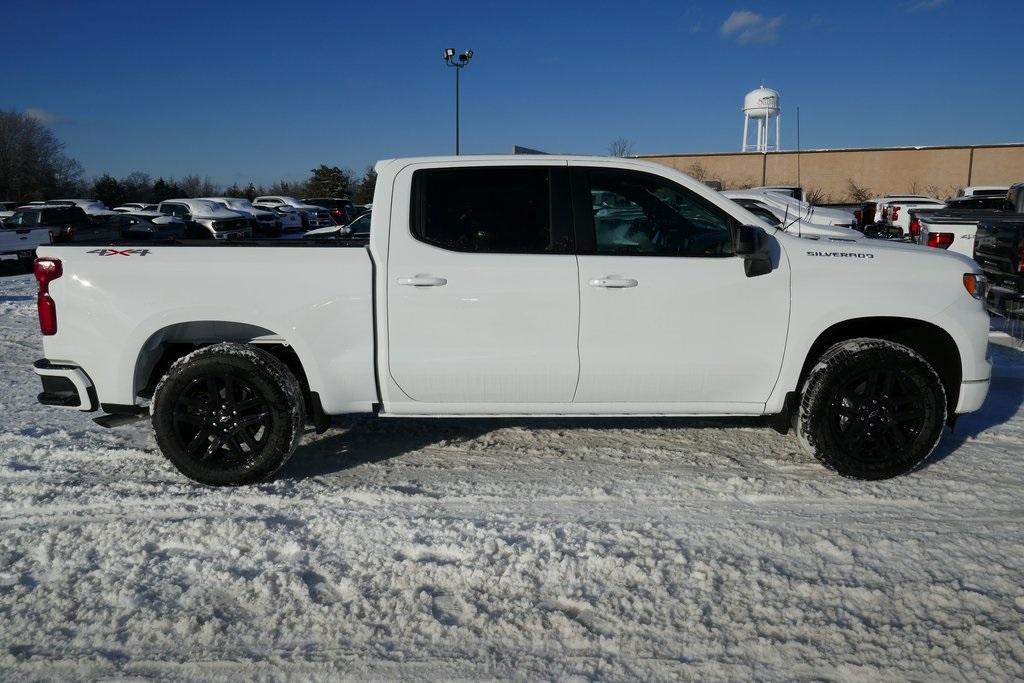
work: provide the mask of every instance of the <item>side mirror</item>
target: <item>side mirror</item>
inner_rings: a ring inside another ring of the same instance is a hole
[[[744,259],[744,269],[747,277],[754,277],[771,273],[773,266],[768,249],[768,240],[764,231],[760,226],[742,225],[737,228],[734,235],[734,250],[736,254]]]
[[[763,241],[764,233],[762,229],[756,226],[748,225],[740,225],[736,231],[734,239],[735,243],[734,247],[736,255],[745,256],[752,255],[760,251]]]

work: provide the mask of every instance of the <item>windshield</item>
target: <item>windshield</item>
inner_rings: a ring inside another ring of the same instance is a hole
[[[352,234],[367,234],[370,232],[371,218],[371,214],[365,214],[351,223],[350,226]]]

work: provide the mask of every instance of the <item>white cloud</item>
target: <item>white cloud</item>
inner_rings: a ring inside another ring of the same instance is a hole
[[[776,41],[782,22],[782,17],[766,17],[758,13],[746,10],[738,10],[733,12],[720,27],[720,33],[723,37],[734,38],[739,44],[760,43],[770,43]]]
[[[26,115],[40,123],[47,126],[65,122],[67,121],[65,118],[39,108],[28,108],[24,111]]]

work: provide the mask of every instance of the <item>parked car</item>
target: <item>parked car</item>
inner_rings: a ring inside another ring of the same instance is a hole
[[[139,203],[131,202],[113,208],[112,211],[122,213],[135,213],[141,211],[157,211],[158,204],[144,203]]]
[[[309,204],[290,196],[260,196],[253,199],[253,204],[262,207],[290,207],[298,211],[302,217],[304,229],[337,225],[331,216],[330,211],[322,207]]]
[[[51,242],[51,226],[40,223],[41,210],[22,210],[12,212],[9,218],[0,223],[0,261],[20,261],[27,264],[35,258],[35,248]]]
[[[53,205],[75,206],[80,208],[87,214],[91,216],[100,216],[109,215],[112,211],[102,202],[95,199],[54,199],[46,202],[46,204]]]
[[[1019,192],[1009,193],[1003,196],[966,195],[949,202],[946,208],[936,211],[918,210],[912,211],[911,234],[917,233],[916,241],[926,246],[950,251],[973,257],[975,250],[974,242],[979,221],[984,220],[1015,220],[1017,216],[1024,212],[1024,197]]]
[[[371,213],[364,213],[347,225],[314,229],[306,232],[303,237],[316,239],[329,238],[354,239],[368,239],[370,234],[371,218]]]
[[[21,204],[17,202],[5,201],[0,201],[0,222],[13,215],[15,209]]]
[[[254,206],[248,199],[229,197],[208,197],[203,199],[216,203],[230,210],[250,217],[254,236],[261,237],[276,238],[282,236],[282,222],[277,213],[271,210]]]
[[[805,201],[806,199],[804,189],[799,186],[756,186],[756,187],[749,188],[753,190],[762,190],[780,193],[801,201]]]
[[[186,224],[188,237],[194,239],[209,239],[222,240],[247,239],[252,237],[253,232],[249,216],[227,209],[218,203],[199,199],[172,199],[159,203],[158,212],[164,216],[161,222],[166,222],[170,219],[176,219]]]
[[[274,213],[277,219],[281,221],[282,231],[281,237],[286,238],[294,238],[301,237],[305,231],[303,214],[299,210],[287,205],[272,206],[268,205],[259,205],[257,208],[261,210],[266,210]]]
[[[332,242],[209,243],[204,249],[157,245],[115,258],[68,246],[40,247],[36,267],[44,356],[34,367],[43,380],[42,404],[128,415],[150,415],[159,448],[183,474],[210,485],[240,485],[264,480],[277,471],[297,447],[307,420],[324,430],[329,415],[365,412],[388,416],[765,415],[781,428],[794,424],[800,445],[841,475],[877,480],[914,470],[930,455],[954,416],[979,409],[988,391],[992,368],[987,358],[989,318],[981,300],[985,277],[969,257],[874,240],[852,242],[805,238],[765,226],[740,206],[673,168],[631,158],[539,156],[394,159],[377,165],[374,226],[370,241]],[[604,192],[614,206],[637,209],[628,233],[595,220],[590,206]],[[930,294],[926,297],[892,296],[909,282]],[[103,284],[102,288],[81,287],[80,279]]]
[[[358,214],[352,201],[347,198],[302,198],[304,203],[321,207],[328,209],[332,218],[337,225],[346,225],[356,218]]]
[[[1009,190],[1009,186],[1001,186],[993,185],[991,186],[969,186],[961,188],[957,191],[957,197],[966,197],[995,196],[1004,197]]]
[[[4,224],[8,227],[14,226],[46,228],[51,236],[49,241],[56,243],[99,241],[117,241],[120,237],[119,229],[103,221],[94,221],[80,207],[71,205],[59,205],[42,204],[26,206],[18,209],[11,218],[7,219]]]
[[[165,220],[165,216],[157,211],[140,211],[133,213],[119,212],[108,219],[120,227],[122,240],[130,242],[143,241],[176,241],[188,238],[188,228],[185,222],[176,219],[172,221]]]
[[[769,206],[753,199],[740,197],[732,200],[762,220],[770,227],[779,227],[783,225],[783,219],[773,212]]]
[[[752,190],[733,190],[721,192],[726,197],[733,200],[746,200],[773,213],[786,231],[801,236],[815,236],[826,238],[854,241],[865,238],[862,233],[841,224],[818,223],[818,219],[829,221],[848,219],[852,221],[852,215],[847,212],[830,213],[831,210],[822,210],[783,194],[771,191]]]

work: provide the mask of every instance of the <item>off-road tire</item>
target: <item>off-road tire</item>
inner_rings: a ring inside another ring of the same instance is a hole
[[[162,452],[181,473],[197,482],[214,486],[240,486],[267,480],[285,463],[299,444],[304,423],[304,409],[300,384],[286,366],[274,356],[252,345],[232,343],[221,343],[202,348],[177,360],[156,386],[151,406],[151,416],[157,442]]]
[[[868,480],[886,479],[913,471],[925,461],[938,444],[946,421],[947,401],[943,383],[933,367],[918,353],[904,345],[879,339],[862,338],[842,342],[829,348],[810,371],[803,386],[794,426],[802,447],[829,468],[846,477]]]

